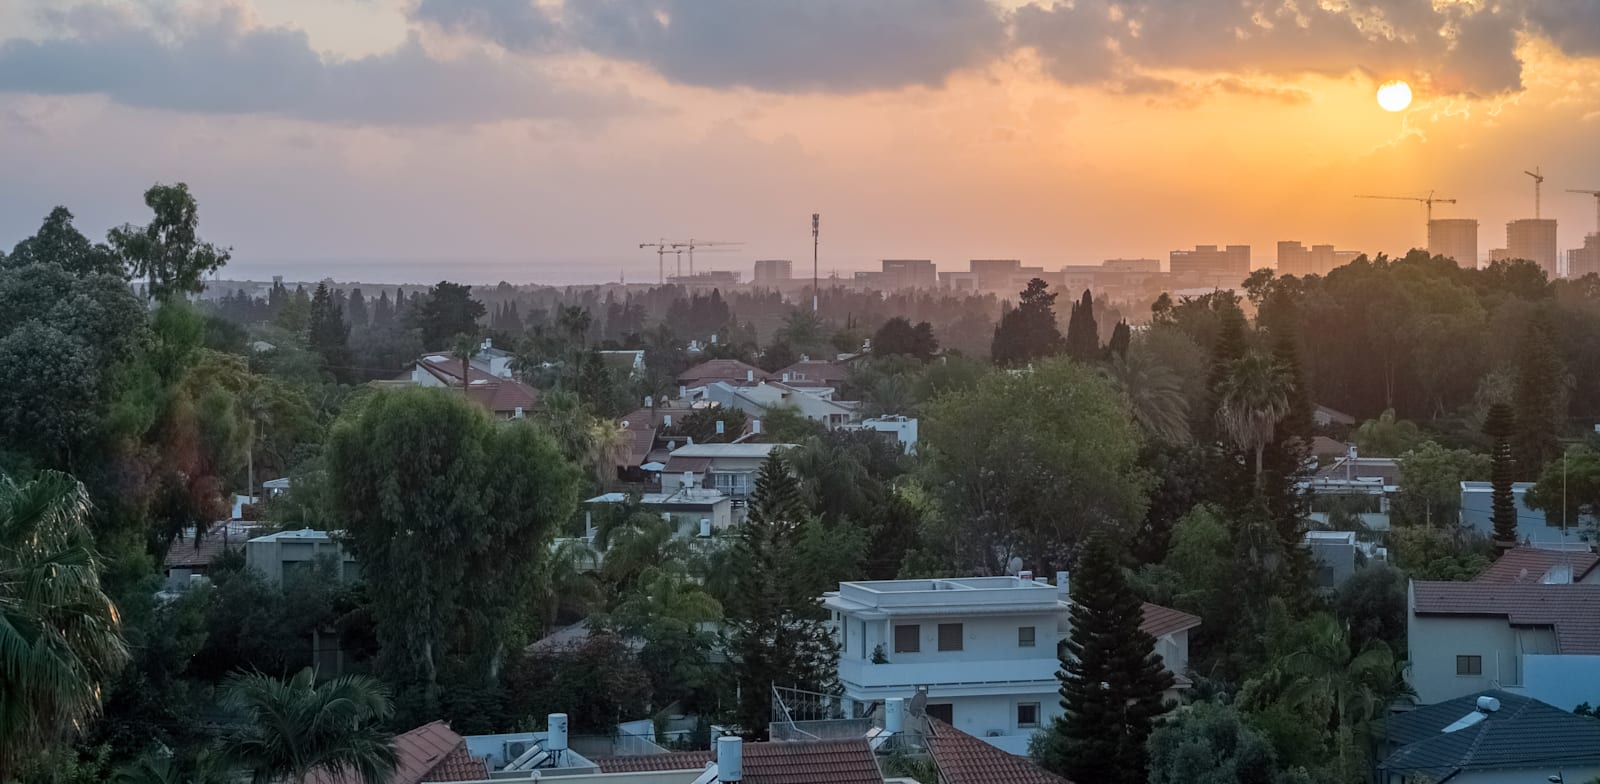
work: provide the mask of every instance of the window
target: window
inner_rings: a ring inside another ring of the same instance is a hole
[[[1036,627],[1030,626],[1018,627],[1018,647],[1027,648],[1035,647],[1036,641]]]
[[[926,715],[932,718],[936,718],[941,720],[948,724],[954,724],[953,717],[953,704],[947,703],[929,704],[926,707]]]
[[[1019,703],[1016,707],[1016,722],[1018,728],[1029,728],[1039,726],[1039,719],[1040,703]]]
[[[938,651],[963,651],[963,624],[938,624]]]
[[[1458,676],[1478,676],[1482,675],[1482,657],[1478,655],[1458,655],[1456,658],[1456,670]]]
[[[746,472],[736,473],[714,472],[712,476],[714,488],[732,497],[747,497],[751,491],[751,480],[752,474]]]
[[[860,621],[858,628],[858,637],[861,642],[861,659],[867,659],[868,653],[866,643],[865,621]]]
[[[848,651],[850,638],[850,623],[848,617],[839,624],[842,633],[842,637],[840,646],[842,651]]]
[[[915,653],[920,651],[920,625],[895,625],[894,630],[894,653]]]

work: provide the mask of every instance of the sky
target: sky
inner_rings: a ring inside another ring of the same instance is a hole
[[[1565,189],[1600,189],[1600,0],[462,0],[0,0],[0,247],[30,234],[53,205],[67,204],[89,235],[147,216],[140,194],[154,182],[186,181],[199,199],[202,235],[235,250],[225,276],[386,281],[653,282],[657,257],[637,245],[662,238],[742,241],[729,252],[697,255],[697,267],[749,271],[754,258],[810,259],[810,214],[820,212],[822,274],[875,267],[877,258],[932,258],[944,269],[965,269],[967,258],[1016,258],[1049,268],[1119,257],[1156,257],[1197,244],[1252,244],[1256,266],[1271,264],[1278,239],[1395,254],[1426,243],[1422,205],[1351,198],[1358,193],[1454,197],[1435,216],[1479,219],[1481,252],[1504,245],[1504,222],[1534,214],[1531,168],[1543,168],[1543,216],[1558,218],[1563,251],[1595,230],[1595,201]],[[1403,113],[1380,109],[1374,91],[1389,79],[1407,80],[1417,97]]]

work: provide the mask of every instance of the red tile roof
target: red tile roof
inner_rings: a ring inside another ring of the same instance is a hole
[[[1417,581],[1412,584],[1415,612],[1419,615],[1441,615],[1503,617],[1509,625],[1551,627],[1555,633],[1558,652],[1564,654],[1600,654],[1600,592],[1600,585],[1472,582],[1437,582]]]
[[[470,781],[489,778],[489,771],[485,760],[471,756],[462,737],[451,730],[444,721],[436,721],[394,737],[394,742],[397,758],[396,768],[386,784],[420,784],[424,782]],[[334,775],[324,772],[317,772],[308,777],[308,784],[359,784],[359,777],[348,774]]]
[[[769,380],[775,378],[773,374],[738,360],[728,359],[713,359],[684,371],[677,378],[678,383],[685,386],[700,386],[717,381],[726,381],[732,383],[742,383],[747,381],[752,373],[755,380]]]
[[[1163,636],[1199,626],[1202,622],[1202,618],[1174,609],[1145,602],[1142,606],[1143,616],[1142,629],[1159,640]]]
[[[1039,768],[1024,758],[1013,755],[937,719],[929,718],[927,740],[930,753],[938,769],[940,782],[944,784],[1066,784],[1067,780]]]
[[[744,784],[883,784],[883,778],[870,747],[864,739],[743,743]],[[715,757],[711,751],[692,751],[665,754],[601,758],[594,760],[603,773],[691,770],[703,769]]]
[[[163,565],[164,569],[207,567],[227,549],[240,549],[253,534],[254,526],[240,526],[227,523],[218,523],[210,528],[197,544],[193,539],[191,530],[171,544],[165,556]]]
[[[1571,582],[1579,581],[1600,563],[1600,556],[1588,551],[1564,551],[1523,547],[1518,547],[1506,551],[1483,572],[1476,577],[1474,582],[1507,584],[1516,583],[1537,583],[1554,568],[1571,564]]]
[[[790,382],[814,382],[832,385],[846,381],[849,375],[848,369],[844,364],[822,360],[802,360],[780,370],[774,375],[781,380],[785,373],[790,374]]]
[[[469,366],[469,384],[466,397],[495,414],[513,415],[518,407],[530,413],[539,404],[539,391],[514,379],[501,378],[477,367]],[[439,354],[431,354],[418,359],[417,365],[437,378],[447,386],[461,388],[460,360],[452,357],[442,361],[435,361],[430,357],[443,356]],[[411,378],[408,373],[402,380]]]

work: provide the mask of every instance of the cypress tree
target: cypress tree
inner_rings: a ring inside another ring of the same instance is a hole
[[[1142,602],[1122,574],[1120,555],[1107,534],[1093,536],[1079,559],[1071,584],[1071,633],[1060,654],[1059,689],[1064,712],[1034,750],[1046,767],[1074,781],[1102,784],[1144,784],[1148,760],[1145,745],[1155,719],[1168,709],[1162,693],[1173,685],[1172,675],[1165,670],[1152,636],[1142,630]]]
[[[1107,345],[1107,358],[1126,358],[1131,342],[1131,329],[1125,320],[1120,320],[1115,326],[1110,340]]]
[[[1495,403],[1489,408],[1483,430],[1492,440],[1491,462],[1492,512],[1493,539],[1501,547],[1513,547],[1517,540],[1517,514],[1512,487],[1516,468],[1510,439],[1515,429],[1513,411],[1506,403]]]
[[[394,308],[386,291],[381,291],[380,296],[374,303],[371,321],[372,326],[376,328],[387,328],[393,324]]]
[[[1525,331],[1518,355],[1516,387],[1514,401],[1515,428],[1512,448],[1516,458],[1516,471],[1522,478],[1532,481],[1538,478],[1546,462],[1559,453],[1559,425],[1563,414],[1560,410],[1560,383],[1564,371],[1554,345],[1554,330],[1545,311],[1539,310],[1531,319]]]
[[[348,376],[352,362],[351,353],[348,346],[349,327],[334,301],[326,284],[319,283],[309,307],[308,330],[308,344],[311,349],[321,355],[324,365],[332,375],[342,380]]]
[[[1098,326],[1094,316],[1092,293],[1087,288],[1083,293],[1079,302],[1073,304],[1070,315],[1066,340],[1067,354],[1080,361],[1090,361],[1100,356],[1100,345],[1098,335]]]
[[[1035,277],[1029,281],[1025,290],[1020,294],[1018,306],[1004,313],[995,331],[991,347],[991,357],[995,364],[1004,367],[1022,367],[1035,360],[1059,354],[1065,349],[1065,342],[1057,326],[1054,305],[1057,294],[1048,290],[1048,283]]]
[[[351,291],[345,313],[348,321],[352,326],[365,328],[369,324],[370,318],[367,305],[360,288],[355,288]]]

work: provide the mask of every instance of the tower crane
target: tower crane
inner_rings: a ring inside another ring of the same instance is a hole
[[[1427,197],[1375,195],[1357,195],[1355,198],[1398,200],[1412,201],[1425,204],[1428,233],[1431,242],[1432,206],[1437,203],[1444,204],[1456,204],[1456,199],[1438,198],[1434,196],[1435,191],[1430,191]]]
[[[639,243],[639,249],[652,248],[656,250],[658,257],[658,271],[659,283],[664,284],[665,280],[664,271],[664,254],[671,251],[672,253],[677,244],[666,241],[663,237],[656,242],[651,242]]]
[[[1600,190],[1585,190],[1569,189],[1569,193],[1585,194],[1595,197],[1596,203],[1596,232],[1600,235]]]
[[[672,248],[677,249],[687,249],[689,256],[689,267],[690,275],[694,275],[694,253],[696,248],[706,248],[722,246],[735,246],[745,244],[738,241],[706,241],[690,238],[687,242],[673,243]],[[681,276],[681,267],[679,272]]]
[[[1535,219],[1541,219],[1541,194],[1542,184],[1545,178],[1542,174],[1540,169],[1536,167],[1534,171],[1524,171],[1524,173],[1534,179],[1535,185],[1536,209]]]

